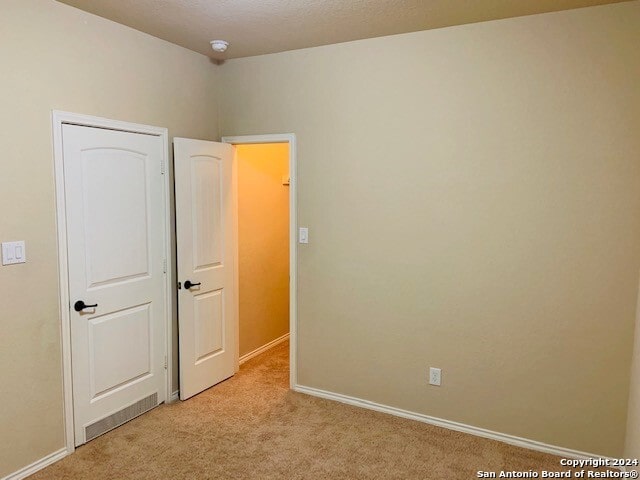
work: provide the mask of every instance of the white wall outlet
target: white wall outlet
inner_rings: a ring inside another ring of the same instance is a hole
[[[300,227],[299,230],[299,243],[302,244],[308,244],[309,242],[308,229],[307,227]]]
[[[441,369],[439,368],[430,367],[429,372],[429,384],[437,386],[441,386]]]
[[[25,241],[18,241],[14,242],[2,242],[2,265],[8,265],[22,263],[26,263],[26,256]]]

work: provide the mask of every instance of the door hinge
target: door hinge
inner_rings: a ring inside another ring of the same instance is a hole
[[[165,354],[164,361],[164,369],[166,370],[168,367],[168,362],[167,357]]]
[[[162,159],[161,160],[161,165],[160,163],[161,169],[161,174],[165,174],[165,162],[164,158]]]
[[[165,259],[167,258],[163,259],[163,272],[166,273],[167,273],[167,259]]]

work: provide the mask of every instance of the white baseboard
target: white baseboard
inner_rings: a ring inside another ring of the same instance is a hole
[[[170,395],[168,403],[172,403],[178,400],[179,398],[179,390],[176,390]]]
[[[290,334],[288,333],[256,349],[255,350],[244,355],[239,358],[239,363],[240,365],[253,358],[276,346],[281,343],[289,339]]]
[[[2,480],[21,480],[54,463],[68,455],[69,452],[65,447],[31,464],[22,468],[15,472],[6,476]]]
[[[485,429],[456,422],[409,411],[358,398],[300,385],[294,385],[294,391],[359,407],[425,423],[444,428],[498,441],[519,447],[572,459],[601,458],[613,460],[608,457],[546,444],[541,442]]]

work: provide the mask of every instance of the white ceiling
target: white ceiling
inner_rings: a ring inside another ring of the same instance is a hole
[[[367,38],[505,18],[619,2],[625,0],[57,0],[126,25],[219,60],[264,54]],[[209,42],[214,39],[224,39],[232,44],[224,54],[217,54],[211,50]]]

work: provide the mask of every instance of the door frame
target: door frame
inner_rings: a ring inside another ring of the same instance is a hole
[[[290,389],[297,385],[297,152],[296,137],[294,133],[282,134],[249,135],[239,136],[222,136],[222,142],[234,145],[255,144],[288,143],[289,147],[289,172],[290,176],[289,195],[289,268],[290,272],[289,293],[290,371]],[[236,241],[235,248],[235,278],[237,311],[239,312],[239,283],[238,250],[238,171],[236,157],[234,153],[233,165],[232,196],[234,218],[234,225]],[[236,329],[236,372],[239,368],[239,314]]]
[[[64,178],[63,125],[67,124],[149,135],[159,137],[163,143],[161,165],[164,176],[164,202],[162,206],[164,215],[164,232],[166,273],[165,278],[165,356],[166,360],[165,377],[166,391],[165,402],[170,401],[172,389],[172,320],[172,285],[173,271],[171,236],[170,178],[168,157],[168,130],[164,128],[114,120],[93,116],[53,110],[52,115],[56,210],[56,217],[59,287],[59,307],[62,354],[62,369],[64,400],[64,420],[66,453],[72,453],[75,449],[74,421],[71,348],[70,301],[68,277],[68,246],[66,216],[66,204]]]

